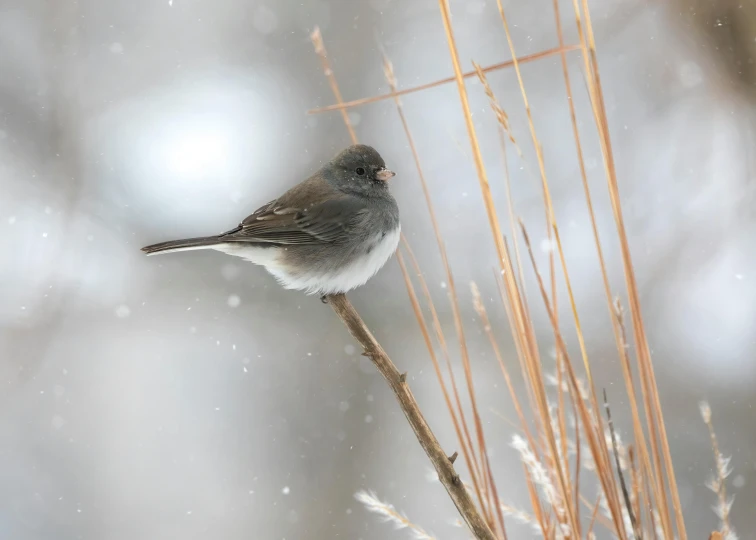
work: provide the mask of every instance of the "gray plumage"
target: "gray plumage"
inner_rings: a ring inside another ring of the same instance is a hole
[[[264,266],[284,287],[322,295],[345,292],[363,284],[381,268],[397,248],[400,232],[398,205],[389,190],[387,180],[395,174],[386,169],[384,161],[377,151],[367,145],[354,145],[344,150],[309,178],[254,212],[234,228],[220,235],[163,242],[142,248],[148,255],[197,249],[213,249],[241,257]]]

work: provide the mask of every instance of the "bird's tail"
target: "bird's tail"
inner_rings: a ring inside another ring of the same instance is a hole
[[[221,243],[218,236],[212,236],[208,237],[201,237],[169,241],[151,245],[141,248],[142,251],[149,255],[182,251],[205,249],[211,248]]]

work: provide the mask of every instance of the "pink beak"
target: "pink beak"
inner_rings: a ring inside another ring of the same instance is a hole
[[[394,171],[389,170],[384,167],[378,170],[375,175],[377,179],[381,180],[382,181],[387,181],[391,178],[395,176],[396,173],[392,172]]]

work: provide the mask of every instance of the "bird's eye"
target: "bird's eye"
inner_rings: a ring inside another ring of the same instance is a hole
[[[365,174],[365,169],[361,167],[357,167],[355,171],[357,175],[359,175],[361,176]]]

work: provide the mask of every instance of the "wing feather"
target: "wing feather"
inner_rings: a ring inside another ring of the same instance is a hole
[[[356,197],[339,193],[335,198],[332,188],[322,181],[318,182],[311,179],[278,198],[261,207],[241,222],[239,226],[221,235],[220,240],[226,242],[260,242],[286,245],[334,243],[344,238],[346,233],[367,209],[365,201]]]

